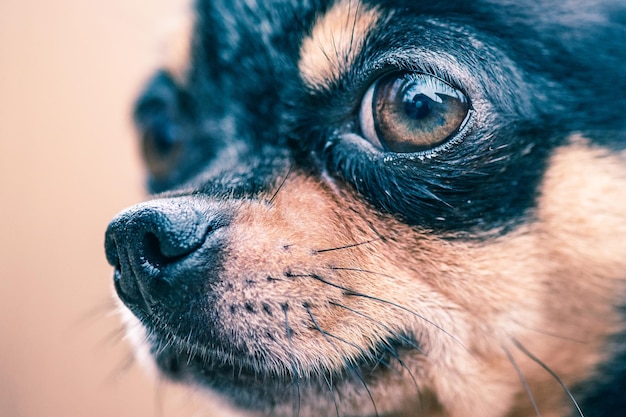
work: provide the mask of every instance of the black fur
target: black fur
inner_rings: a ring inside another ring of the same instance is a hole
[[[610,360],[600,366],[592,380],[578,386],[574,391],[582,410],[584,411],[586,417],[611,417],[626,414],[626,397],[623,392],[626,392],[626,333],[622,332],[614,337],[610,342],[606,348],[609,353]],[[577,417],[579,413],[572,413],[572,417]],[[622,314],[626,315],[626,309],[622,309]]]

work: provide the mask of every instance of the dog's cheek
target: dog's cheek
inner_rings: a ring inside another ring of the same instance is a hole
[[[622,310],[626,293],[626,238],[626,153],[618,153],[592,146],[591,142],[580,136],[572,136],[569,145],[557,150],[552,159],[550,168],[546,175],[539,204],[540,234],[543,241],[543,258],[539,260],[551,268],[550,281],[545,283],[549,299],[544,305],[549,327],[546,331],[576,340],[582,340],[586,343],[570,344],[569,348],[577,358],[568,363],[563,363],[565,355],[555,355],[554,360],[579,379],[584,379],[586,374],[609,355],[607,338],[621,331],[626,324]],[[582,350],[576,356],[576,345]],[[581,367],[576,370],[575,363]]]
[[[624,328],[624,316],[620,311],[626,291],[626,258],[626,199],[626,155],[595,147],[582,137],[573,136],[568,144],[555,151],[545,175],[533,220],[516,235],[506,237],[491,247],[493,253],[476,253],[475,271],[499,271],[494,277],[510,285],[512,298],[490,305],[500,305],[504,314],[492,315],[488,322],[505,332],[501,341],[505,343],[512,336],[549,367],[571,387],[593,377],[594,369],[610,357],[609,339]],[[513,345],[506,343],[531,386],[543,410],[562,410],[567,401],[563,391],[542,368]],[[478,288],[488,289],[498,285],[484,281]],[[494,296],[508,292],[495,291]]]
[[[557,150],[552,160],[551,167],[546,176],[541,199],[539,216],[545,225],[545,233],[552,239],[562,244],[554,248],[555,255],[564,257],[582,270],[596,270],[599,276],[625,278],[624,265],[626,218],[626,153],[614,153],[609,150],[592,146],[589,141],[580,136],[573,136],[569,145]]]

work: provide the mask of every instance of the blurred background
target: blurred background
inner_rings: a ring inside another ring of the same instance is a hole
[[[137,363],[129,364],[130,350],[120,331],[120,323],[112,308],[111,268],[106,263],[103,247],[104,233],[109,220],[120,210],[143,199],[142,176],[129,115],[132,100],[151,70],[159,63],[163,38],[171,21],[188,7],[186,0],[0,0],[0,417],[131,417],[208,416],[206,409],[199,411],[189,393],[147,377]]]

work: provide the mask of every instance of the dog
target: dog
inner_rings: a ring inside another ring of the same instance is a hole
[[[107,228],[105,246],[124,320],[140,358],[167,378],[201,389],[229,410],[253,416],[350,416],[549,417],[626,415],[626,151],[626,4],[620,1],[533,1],[279,0],[198,0],[186,31],[173,45],[166,61],[147,84],[134,110],[152,198],[120,213]]]

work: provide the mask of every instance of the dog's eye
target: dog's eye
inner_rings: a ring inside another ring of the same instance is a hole
[[[467,117],[469,109],[468,100],[462,92],[436,77],[421,73],[408,73],[404,72],[385,75],[377,80],[368,90],[362,100],[359,117],[361,131],[364,137],[375,146],[386,151],[401,153],[419,152],[431,149],[446,142],[458,131]]]
[[[147,163],[152,174],[158,179],[167,175],[178,160],[182,152],[182,143],[180,130],[176,124],[171,122],[165,117],[154,117],[140,127],[142,139],[142,149]]]
[[[139,98],[135,106],[133,117],[140,139],[142,153],[150,174],[150,181],[155,184],[163,185],[167,182],[173,180],[173,176],[178,170],[188,144],[184,109],[183,94],[170,75],[160,70],[147,84],[143,93]]]

